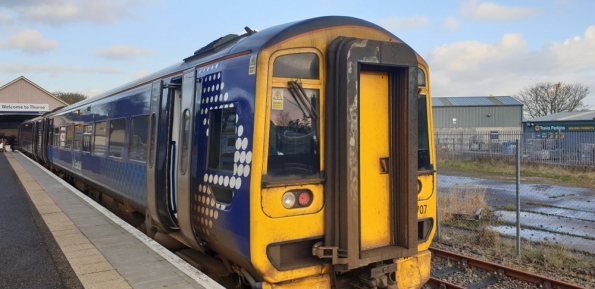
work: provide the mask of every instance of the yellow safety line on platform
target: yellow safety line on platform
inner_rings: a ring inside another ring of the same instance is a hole
[[[7,159],[18,177],[22,185],[60,247],[81,283],[86,288],[132,288],[125,280],[112,266],[97,249],[83,234],[55,203],[41,187],[11,154],[5,154]]]

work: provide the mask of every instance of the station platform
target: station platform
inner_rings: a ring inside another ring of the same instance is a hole
[[[0,152],[0,233],[0,288],[198,288],[219,288],[223,287],[145,235],[90,199],[82,193],[19,152]]]

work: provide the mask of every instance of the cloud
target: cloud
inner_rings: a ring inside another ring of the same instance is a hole
[[[561,43],[552,43],[547,48],[557,60],[560,66],[566,68],[595,67],[595,25],[591,25],[586,30],[583,36],[584,37],[576,36]]]
[[[134,75],[134,78],[137,79],[141,78],[150,74],[150,72],[146,70],[141,70],[137,71]]]
[[[132,10],[161,0],[150,0],[146,1],[136,0],[103,0],[99,1],[95,0],[3,0],[3,6],[17,14],[20,19],[27,21],[39,22],[58,26],[70,22],[83,22],[99,24],[111,24],[122,18],[133,16]]]
[[[459,28],[460,24],[455,17],[449,16],[445,19],[444,25],[443,23],[443,28],[448,31],[454,32],[455,31]]]
[[[379,21],[380,25],[384,27],[388,30],[406,30],[419,28],[429,26],[429,21],[427,16],[414,15],[414,16],[405,18],[401,18],[397,17],[384,19]]]
[[[112,60],[123,60],[132,61],[136,60],[139,56],[150,55],[155,54],[155,52],[151,50],[134,47],[130,46],[120,45],[116,45],[107,48],[98,50],[95,54],[97,57]]]
[[[426,57],[431,69],[433,90],[434,96],[452,96],[513,95],[523,88],[541,81],[561,81],[571,83],[580,83],[590,87],[591,93],[595,92],[595,26],[588,26],[583,35],[558,42],[548,44],[537,50],[530,50],[526,41],[521,34],[506,34],[496,43],[486,43],[475,41],[464,41],[435,47]],[[586,102],[595,106],[595,96],[590,95]]]
[[[505,34],[498,44],[488,44],[477,41],[469,41],[459,42],[452,44],[444,45],[437,47],[431,51],[431,59],[433,59],[435,64],[453,71],[466,71],[476,69],[481,65],[486,64],[494,65],[503,60],[516,57],[520,54],[523,54],[527,43],[523,38],[521,34]]]
[[[2,11],[0,11],[0,26],[3,25],[5,25],[12,24],[14,21],[11,15]]]
[[[5,49],[13,49],[20,50],[26,53],[32,54],[45,52],[47,51],[56,49],[57,45],[57,42],[44,39],[41,33],[35,30],[28,29],[17,33],[11,36],[9,40],[1,44],[0,43],[0,48]]]
[[[84,73],[107,74],[120,74],[123,72],[119,69],[107,68],[84,68],[70,67],[58,65],[35,65],[20,63],[14,63],[10,64],[0,64],[0,70],[4,73],[20,74],[21,75],[31,73],[46,73],[55,76],[62,74],[69,73]]]
[[[103,92],[104,92],[104,90],[97,88],[88,88],[81,91],[81,93],[90,97],[93,97]]]
[[[477,0],[471,0],[464,3],[461,7],[461,14],[465,16],[481,22],[504,22],[528,18],[536,15],[540,13],[540,9],[535,8],[515,7],[503,6],[488,2],[481,3]]]

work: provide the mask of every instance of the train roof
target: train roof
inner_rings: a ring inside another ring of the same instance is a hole
[[[275,26],[256,32],[246,27],[246,33],[239,35],[229,34],[218,39],[195,51],[193,55],[188,56],[178,63],[118,87],[64,108],[66,110],[83,106],[98,100],[161,78],[168,75],[183,71],[192,67],[198,66],[227,56],[248,51],[250,53],[261,50],[279,43],[297,35],[316,30],[339,26],[358,26],[372,28],[383,32],[400,41],[400,39],[385,29],[375,24],[358,18],[341,16],[325,16],[323,17],[314,18],[292,22]]]

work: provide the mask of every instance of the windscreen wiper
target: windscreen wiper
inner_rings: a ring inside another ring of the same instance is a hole
[[[318,120],[318,115],[313,105],[308,99],[306,92],[305,92],[301,83],[299,80],[288,81],[289,87],[289,91],[297,105],[303,113],[304,118],[310,118],[314,120]]]

